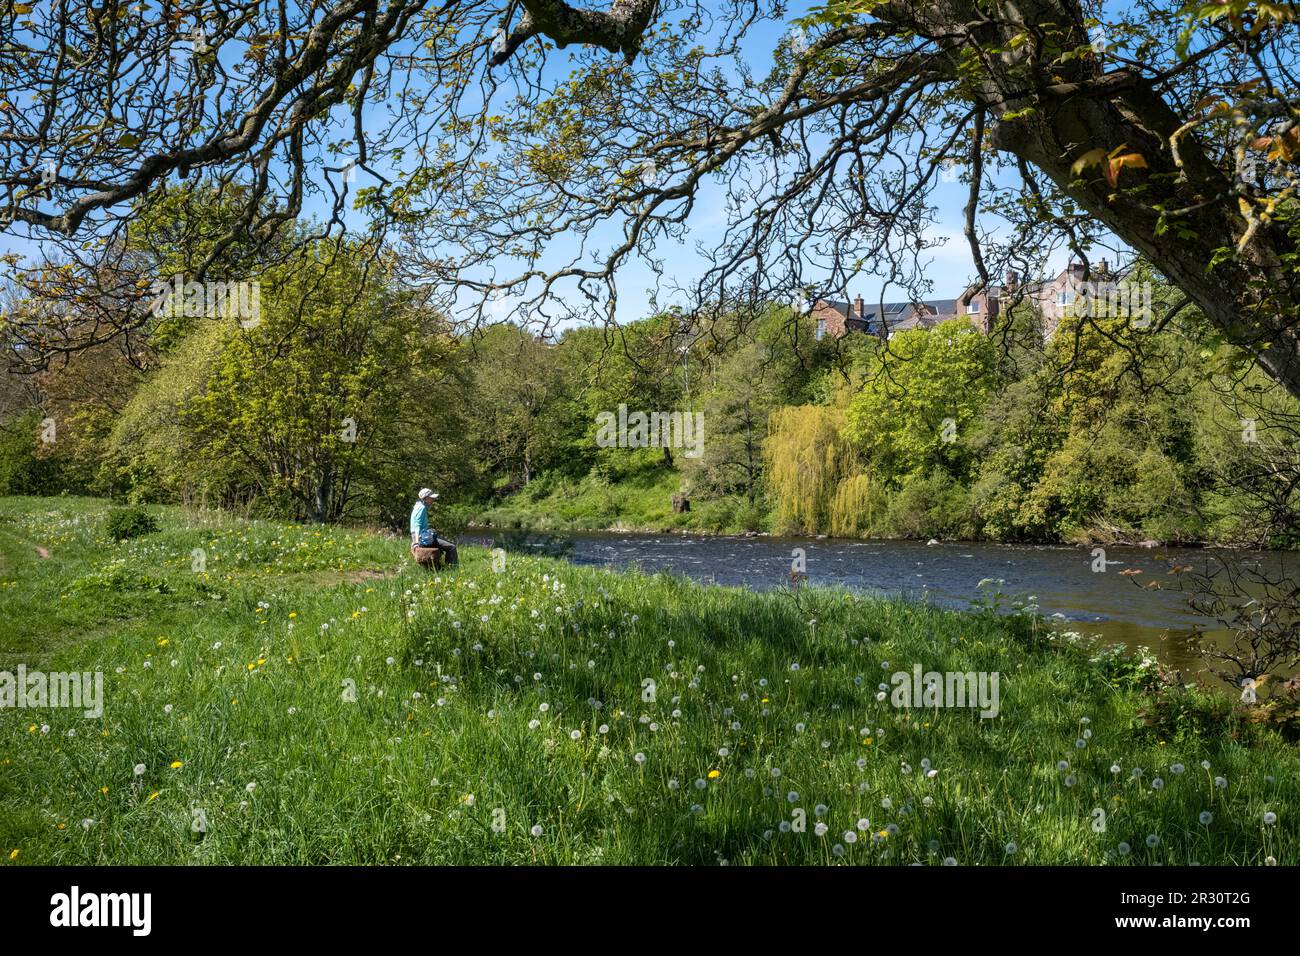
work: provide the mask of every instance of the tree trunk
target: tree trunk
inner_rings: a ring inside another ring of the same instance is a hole
[[[1007,23],[990,23],[972,0],[933,1],[918,5],[888,4],[876,12],[880,18],[931,36],[947,35],[954,64],[973,41],[985,48],[1000,47],[1007,52],[983,58],[986,71],[975,86],[973,98],[992,114],[991,146],[1017,157],[1046,174],[1058,188],[1156,266],[1198,306],[1215,327],[1256,356],[1263,368],[1295,397],[1300,395],[1300,274],[1282,259],[1295,245],[1276,223],[1264,222],[1243,245],[1251,224],[1238,207],[1237,186],[1208,156],[1192,132],[1179,138],[1182,169],[1177,165],[1169,140],[1188,118],[1177,115],[1147,81],[1119,69],[1105,73],[1098,58],[1088,55],[1046,66],[1061,52],[1089,44],[1078,0],[1032,0],[998,3],[988,16]],[[1120,169],[1116,186],[1110,186],[1098,165],[1075,174],[1072,164],[1093,149],[1119,149],[1141,155],[1147,167]],[[1012,52],[1006,43],[1025,25],[1053,24],[1073,24],[1063,42],[1034,56],[1031,42]],[[1160,209],[1184,211],[1162,230]],[[1004,114],[1027,110],[1005,121]]]
[[[326,469],[321,474],[315,490],[313,509],[313,518],[318,523],[325,523],[329,520],[331,496],[332,476],[330,469]]]

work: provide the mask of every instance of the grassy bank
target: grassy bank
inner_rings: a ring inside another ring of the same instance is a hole
[[[486,506],[471,504],[457,505],[456,517],[474,527],[554,532],[575,531],[632,531],[656,533],[739,534],[750,531],[774,532],[772,516],[763,502],[751,507],[742,495],[723,499],[693,498],[690,512],[674,513],[671,497],[682,489],[682,473],[649,457],[621,473],[615,482],[604,480],[594,471],[580,478],[544,473],[524,487]],[[1175,535],[1159,538],[1139,527],[1123,527],[1100,519],[1062,535],[1012,539],[1017,543],[1065,544],[1079,546],[1144,546],[1152,544],[1191,547],[1206,546],[1237,547],[1244,543],[1232,538],[1212,541]],[[936,536],[950,540],[1008,541],[983,537],[954,538],[940,525],[931,527],[923,520],[902,513],[895,528],[874,527],[862,537],[869,540],[924,540]]]
[[[661,464],[647,464],[621,476],[616,483],[603,482],[595,473],[576,478],[545,474],[518,491],[485,508],[468,510],[475,525],[499,528],[550,531],[594,531],[615,529],[658,532],[685,531],[708,533],[749,531],[736,509],[722,502],[695,502],[691,512],[673,513],[671,497],[680,490],[681,476],[677,471]]]
[[[401,539],[162,509],[160,531],[122,544],[102,536],[104,503],[82,499],[0,499],[0,669],[104,670],[105,704],[101,719],[66,710],[0,710],[0,861],[5,865],[79,863],[911,863],[1014,864],[1295,863],[1299,757],[1291,744],[1231,719],[1229,702],[1165,688],[1141,661],[1060,644],[1023,618],[964,615],[833,591],[757,594],[653,576],[606,572],[512,554],[498,573],[486,551],[466,548],[461,569],[433,577],[411,566]],[[879,683],[919,663],[926,670],[1000,672],[1000,716],[982,720],[969,709],[904,710],[877,698]],[[804,816],[807,830],[782,831]]]

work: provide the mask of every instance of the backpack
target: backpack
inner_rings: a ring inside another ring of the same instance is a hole
[[[418,546],[429,548],[437,547],[438,532],[433,529],[426,529],[419,532],[418,541]]]

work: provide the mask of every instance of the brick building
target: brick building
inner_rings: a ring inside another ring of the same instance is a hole
[[[1038,313],[1046,336],[1051,336],[1065,313],[1073,304],[1083,283],[1084,266],[1072,263],[1053,279],[1023,284],[1014,272],[1009,272],[1002,284],[992,284],[977,293],[971,288],[955,299],[934,299],[917,302],[867,303],[859,295],[852,303],[826,299],[817,299],[811,310],[818,340],[828,334],[838,339],[852,330],[884,337],[915,328],[931,328],[944,321],[963,315],[986,334],[1004,306],[1009,303],[1027,302]],[[1092,272],[1092,282],[1113,279],[1104,260]]]

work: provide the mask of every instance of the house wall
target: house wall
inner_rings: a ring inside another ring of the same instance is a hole
[[[1054,278],[1043,282],[1026,283],[1022,287],[1023,300],[1038,312],[1045,337],[1051,337],[1067,310],[1071,308],[1083,284],[1083,264],[1071,264]],[[972,295],[970,299],[979,303],[979,314],[971,315],[966,310],[966,298],[958,298],[953,314],[922,314],[913,306],[888,321],[888,335],[920,326],[928,327],[955,317],[968,317],[978,329],[988,334],[1000,312],[1004,298],[1012,298],[1000,285]],[[812,311],[814,320],[825,319],[826,334],[841,337],[849,331],[865,331],[860,316],[855,312],[846,320],[846,316],[823,300],[818,300]],[[1093,280],[1100,281],[1113,278],[1104,259],[1093,271]],[[1062,291],[1068,293],[1064,305],[1059,301]],[[1009,276],[1008,282],[1018,281]]]
[[[1066,311],[1071,308],[1082,284],[1083,268],[1082,264],[1072,264],[1055,278],[1044,283],[1040,283],[1028,292],[1027,299],[1034,305],[1041,317],[1044,337],[1049,338],[1053,335]],[[1067,300],[1065,304],[1060,303],[1060,295],[1063,291],[1067,293]]]
[[[814,305],[811,312],[815,330],[818,322],[825,321],[825,337],[841,338],[846,332],[845,315],[822,300],[818,300]]]
[[[956,314],[952,316],[942,316],[941,320],[957,317],[966,317],[979,329],[986,334],[991,331],[993,322],[998,317],[1000,306],[1000,296],[996,293],[992,294],[986,289],[976,294],[958,300]],[[978,304],[979,312],[971,315],[967,310],[967,305],[970,301]]]

